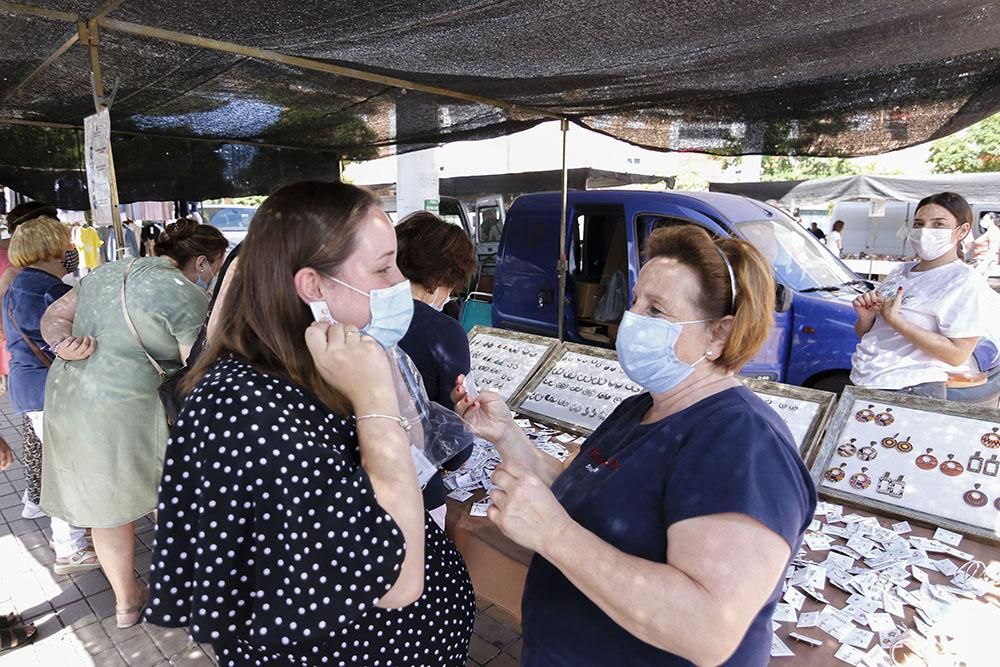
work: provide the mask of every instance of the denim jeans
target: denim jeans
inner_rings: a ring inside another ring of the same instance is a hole
[[[931,382],[923,383],[902,388],[894,391],[912,395],[937,399],[946,400],[947,394],[946,383],[942,381],[937,382]]]

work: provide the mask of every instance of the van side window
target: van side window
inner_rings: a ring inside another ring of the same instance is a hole
[[[686,225],[694,225],[704,229],[705,228],[690,220],[672,216],[667,216],[659,214],[641,214],[636,216],[635,221],[635,238],[638,244],[640,268],[644,264],[646,260],[644,252],[646,241],[653,231],[667,226]],[[708,229],[706,229],[713,238],[717,238],[719,236]]]
[[[576,207],[572,230],[572,237],[570,245],[570,273],[575,280],[594,283],[600,283],[603,277],[616,270],[627,270],[627,258],[624,228],[624,209],[620,206],[597,206],[593,207]]]

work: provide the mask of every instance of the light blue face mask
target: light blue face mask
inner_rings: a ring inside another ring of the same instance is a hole
[[[370,302],[371,319],[368,325],[361,329],[361,333],[370,336],[387,349],[397,344],[407,332],[412,318],[413,310],[413,299],[409,280],[404,280],[390,287],[365,292],[329,275],[331,280],[369,298]]]
[[[684,325],[711,321],[706,319],[677,322],[672,322],[666,319],[644,316],[626,310],[621,322],[617,337],[616,346],[619,361],[626,375],[633,381],[651,393],[664,393],[676,387],[694,371],[694,366],[706,358],[705,354],[693,364],[684,363],[677,358],[675,346]]]

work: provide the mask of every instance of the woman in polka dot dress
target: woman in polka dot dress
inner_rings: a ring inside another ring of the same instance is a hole
[[[392,226],[369,191],[343,184],[313,182],[284,187],[266,201],[255,216],[242,251],[242,266],[221,309],[219,333],[189,373],[186,399],[168,447],[162,480],[147,621],[165,626],[190,628],[194,639],[213,644],[221,665],[365,665],[465,666],[475,609],[472,586],[459,552],[424,511],[406,432],[401,424],[387,356],[369,332],[385,342],[378,309],[367,294],[404,281],[395,264],[396,241]],[[323,301],[340,325],[314,324],[308,304]]]

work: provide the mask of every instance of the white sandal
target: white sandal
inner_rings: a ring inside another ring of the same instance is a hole
[[[55,574],[60,575],[74,574],[97,569],[101,567],[97,554],[93,547],[88,546],[74,553],[67,557],[57,558],[53,566]]]

